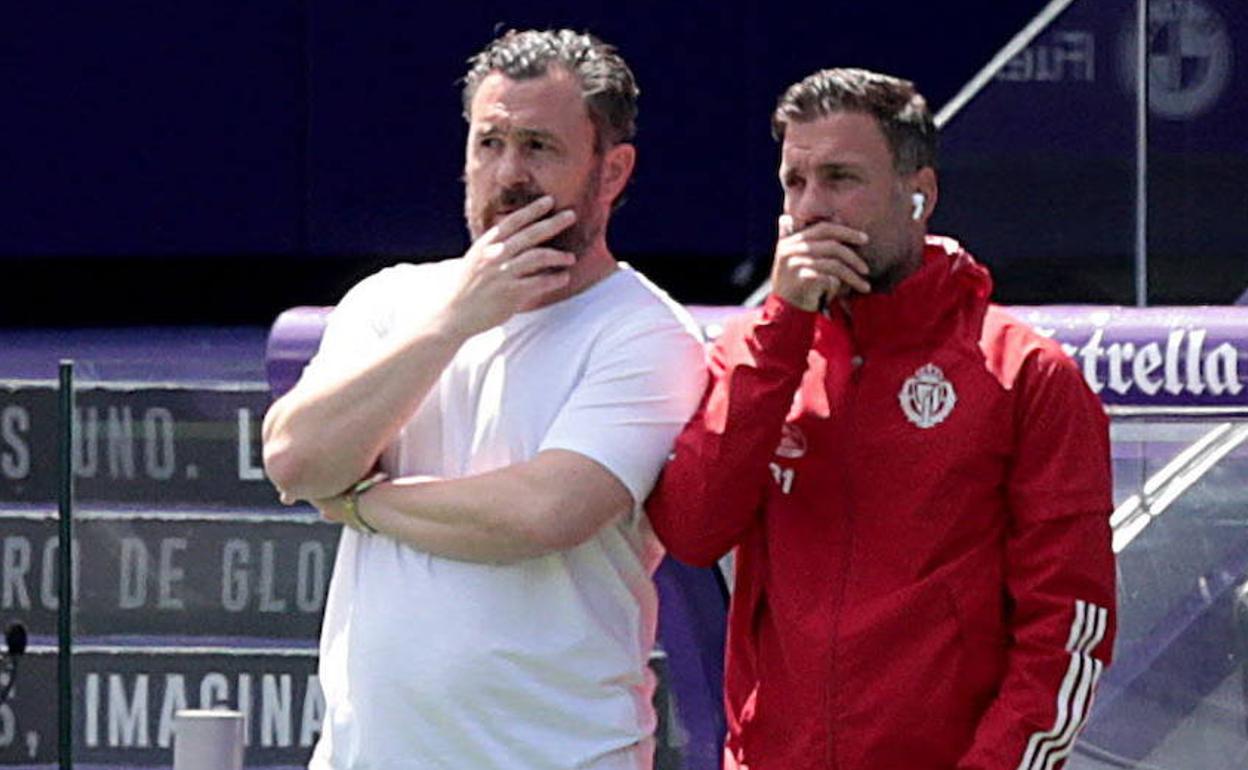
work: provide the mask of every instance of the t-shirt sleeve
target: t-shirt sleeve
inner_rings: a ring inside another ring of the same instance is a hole
[[[379,282],[385,275],[384,271],[356,284],[330,312],[318,349],[303,371],[301,381],[306,383],[328,375],[358,368],[378,346],[384,335],[382,323],[376,311],[378,306]]]
[[[417,265],[403,264],[384,269],[357,283],[331,311],[317,352],[305,368],[302,377],[307,380],[359,370],[379,354],[389,330],[400,324],[413,324],[419,315],[434,309],[446,287],[446,279],[452,274],[453,264],[445,262]]]
[[[583,454],[610,470],[629,490],[637,510],[649,493],[678,433],[692,414],[702,394],[706,379],[704,347],[693,331],[665,308],[662,312],[647,313],[605,333],[590,354],[583,377],[545,435],[540,450],[563,449]]]

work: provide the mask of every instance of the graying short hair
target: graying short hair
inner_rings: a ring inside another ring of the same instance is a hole
[[[890,148],[895,168],[899,173],[912,173],[924,167],[935,168],[937,163],[937,131],[933,117],[924,98],[910,81],[862,69],[836,68],[818,71],[790,86],[780,98],[772,117],[772,132],[777,141],[783,141],[787,125],[792,122],[804,123],[837,113],[856,112],[867,114],[875,118]]]
[[[634,138],[639,91],[632,72],[614,48],[590,34],[562,30],[511,30],[493,41],[469,60],[469,69],[463,80],[463,107],[465,119],[470,119],[471,103],[480,84],[490,73],[498,72],[514,80],[542,77],[552,65],[561,66],[578,78],[588,114],[595,128],[595,151],[600,151]]]

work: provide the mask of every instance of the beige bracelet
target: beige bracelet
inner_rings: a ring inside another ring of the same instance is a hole
[[[377,534],[379,531],[361,515],[359,508],[359,497],[376,485],[390,479],[385,472],[378,472],[361,480],[352,486],[345,495],[344,504],[346,508],[348,522],[358,529],[362,529],[372,534]]]

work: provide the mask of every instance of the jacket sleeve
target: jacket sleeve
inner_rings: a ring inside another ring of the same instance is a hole
[[[1115,570],[1109,521],[1112,505],[1108,425],[1104,410],[1069,359],[1054,347],[1042,346],[1029,352],[1014,386],[1020,389],[1015,413],[1016,451],[1006,484],[1011,516],[1006,536],[1007,639],[1010,645],[1002,687],[978,726],[974,742],[957,767],[961,770],[1054,770],[1062,767],[1091,709],[1097,681],[1110,661],[1115,633]]]
[[[700,407],[678,438],[657,485],[646,506],[652,526],[667,549],[679,560],[698,566],[710,565],[734,547],[756,518],[769,473],[767,464],[780,438],[782,426],[802,378],[813,336],[815,314],[795,307],[770,294],[760,310],[731,320],[710,353],[710,379]]]

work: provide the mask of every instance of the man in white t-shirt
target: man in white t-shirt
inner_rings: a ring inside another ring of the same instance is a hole
[[[613,258],[604,238],[609,215],[633,171],[637,87],[627,66],[612,48],[585,34],[529,31],[507,33],[472,59],[464,90],[467,141],[465,213],[473,243],[461,258],[385,269],[356,285],[332,313],[320,350],[296,387],[269,410],[264,427],[266,469],[286,501],[307,500],[344,527],[324,618],[319,674],[328,709],[311,765],[316,770],[450,768],[639,770],[652,764],[653,680],[646,665],[655,634],[657,599],[650,577],[661,555],[640,509],[679,430],[696,406],[704,385],[702,348],[690,319],[647,280]]]

